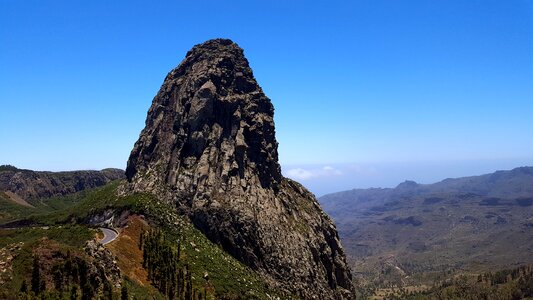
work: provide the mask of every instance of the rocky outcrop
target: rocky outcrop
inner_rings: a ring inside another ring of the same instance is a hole
[[[127,226],[128,218],[131,213],[127,210],[121,210],[107,209],[102,211],[98,211],[93,214],[89,215],[83,222],[91,226],[96,227],[117,228],[121,228]]]
[[[83,190],[103,186],[111,181],[124,178],[124,171],[117,169],[106,169],[99,171],[80,171],[58,172],[46,172],[26,170],[22,170],[14,168],[10,168],[5,170],[0,170],[0,191],[12,193],[24,200],[34,204],[39,200],[56,196],[61,196],[77,192]]]
[[[151,191],[164,200],[175,205],[179,211],[189,216],[191,220],[208,238],[217,243],[236,258],[256,270],[273,286],[306,299],[352,299],[351,277],[335,226],[319,205],[314,196],[299,184],[282,176],[279,164],[273,115],[274,108],[257,83],[241,48],[230,40],[215,39],[194,47],[179,66],[169,73],[149,109],[146,124],[130,156],[126,172],[129,183],[122,188],[125,193]]]
[[[99,243],[94,240],[90,240],[85,245],[84,249],[87,255],[92,258],[92,263],[89,268],[89,273],[102,277],[101,280],[107,280],[116,288],[120,288],[122,280],[121,273],[114,256],[110,250],[106,249],[103,245]]]

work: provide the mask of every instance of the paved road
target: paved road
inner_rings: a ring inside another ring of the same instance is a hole
[[[99,242],[104,245],[105,245],[113,241],[114,240],[118,237],[118,233],[114,230],[107,228],[100,228],[104,235],[103,239]]]

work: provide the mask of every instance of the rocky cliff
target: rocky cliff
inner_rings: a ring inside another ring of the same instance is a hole
[[[279,164],[273,116],[274,108],[257,83],[241,48],[230,40],[215,39],[196,46],[188,52],[181,64],[167,75],[149,110],[145,126],[131,153],[126,172],[128,183],[122,188],[125,193],[151,191],[166,201],[175,205],[179,211],[189,216],[191,220],[208,238],[217,243],[236,258],[256,270],[273,286],[306,299],[352,299],[351,277],[335,226],[319,205],[314,196],[299,184],[282,176]]]
[[[21,201],[26,201],[32,204],[41,199],[48,198],[55,196],[61,196],[77,192],[86,189],[102,186],[111,181],[124,178],[124,171],[117,169],[105,169],[101,171],[80,171],[58,172],[44,172],[19,169],[12,167],[1,166],[5,168],[0,168],[0,191],[8,193],[12,197],[17,198]]]

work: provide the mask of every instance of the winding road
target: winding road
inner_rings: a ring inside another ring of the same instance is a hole
[[[112,229],[106,228],[101,227],[100,229],[103,233],[104,235],[103,239],[99,242],[104,245],[105,245],[111,242],[117,238],[118,236],[118,232]]]

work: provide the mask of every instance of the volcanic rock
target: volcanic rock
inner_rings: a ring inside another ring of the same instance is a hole
[[[128,183],[122,189],[126,192],[152,192],[165,201],[176,206],[181,213],[188,215],[192,222],[212,241],[219,244],[229,253],[261,274],[270,285],[306,299],[349,299],[353,298],[351,277],[335,226],[328,216],[323,212],[314,196],[301,185],[282,176],[278,156],[273,115],[274,107],[257,83],[241,48],[228,39],[215,39],[193,47],[179,66],[167,75],[148,112],[146,124],[130,155],[126,172]]]

